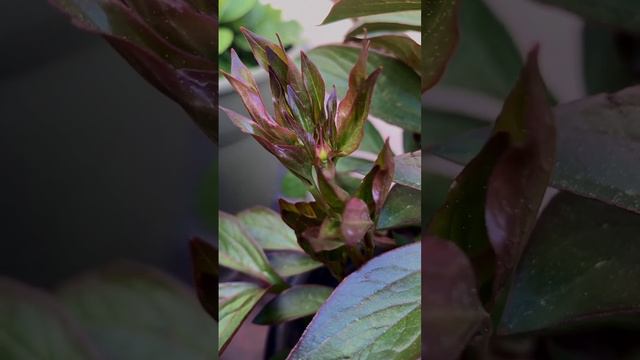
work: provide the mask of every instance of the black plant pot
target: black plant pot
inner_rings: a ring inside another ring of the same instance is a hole
[[[265,360],[284,360],[300,338],[313,316],[308,317],[288,322],[275,326],[270,327],[268,335],[265,353]],[[335,288],[338,284],[338,282],[325,267],[315,270],[307,274],[303,274],[292,279],[291,285],[308,284],[314,284],[328,286]]]

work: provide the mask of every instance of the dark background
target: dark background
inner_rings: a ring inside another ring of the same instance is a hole
[[[82,32],[70,25],[65,17],[43,0],[0,2],[0,276],[9,276],[38,286],[52,286],[81,271],[102,266],[118,259],[128,259],[155,265],[189,280],[190,275],[187,241],[195,234],[211,239],[213,207],[206,218],[202,210],[207,204],[212,205],[214,160],[217,153],[213,145],[180,108],[149,85],[98,36]]]

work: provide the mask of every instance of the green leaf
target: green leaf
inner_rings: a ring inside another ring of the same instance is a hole
[[[266,254],[273,269],[282,277],[288,277],[304,273],[318,268],[322,266],[322,263],[315,261],[303,252],[297,251],[280,250],[278,251],[268,251]]]
[[[421,151],[417,151],[412,153],[406,153],[395,157],[394,161],[395,163],[395,169],[394,182],[410,187],[417,190],[421,190],[421,159],[422,161]]]
[[[425,91],[434,86],[440,79],[454,50],[458,40],[458,26],[457,24],[458,0],[424,0],[422,12],[422,21],[423,25],[422,34],[422,51],[423,67],[422,90]]]
[[[640,215],[612,207],[598,201],[584,198],[567,193],[560,193],[551,202],[542,215],[518,267],[498,329],[501,334],[510,334],[592,323],[599,320],[606,321],[611,317],[633,318],[632,314],[640,314],[640,289],[634,280],[640,278]]]
[[[423,181],[425,185],[425,191],[421,191],[422,201],[421,214],[422,218],[427,220],[426,223],[430,223],[434,215],[444,204],[447,198],[447,195],[452,182],[452,178],[445,177],[427,172],[423,172]]]
[[[297,243],[297,239],[293,230],[287,226],[281,218],[280,214],[268,208],[261,206],[257,206],[240,212],[236,215],[238,220],[243,223],[245,227],[254,240],[265,250],[295,250],[300,251],[302,250]]]
[[[422,69],[421,62],[421,46],[411,38],[403,34],[399,35],[395,34],[385,35],[370,37],[369,40],[372,48],[397,59],[413,69],[416,73],[420,74]]]
[[[167,275],[141,265],[122,264],[89,273],[66,283],[58,290],[58,297],[87,331],[95,345],[107,358],[127,360],[142,359],[195,359],[211,358],[215,356],[212,340],[215,336],[217,327],[215,321],[208,317],[191,290]]]
[[[589,20],[611,26],[615,28],[627,30],[629,32],[640,34],[640,11],[636,0],[612,0],[608,1],[594,0],[537,0],[540,2],[558,7],[572,12]]]
[[[308,187],[305,183],[292,173],[287,170],[283,178],[281,187],[282,195],[289,198],[300,199],[304,199],[308,192]]]
[[[518,50],[503,24],[495,17],[489,8],[485,5],[484,0],[460,0],[460,42],[455,53],[450,62],[440,84],[446,86],[458,87],[488,95],[501,100],[507,96],[518,77],[519,72],[523,64],[522,59]]]
[[[392,124],[420,134],[421,128],[420,81],[419,76],[409,67],[397,60],[381,54],[369,52],[367,72],[382,66],[383,70],[375,87],[370,110],[370,114]],[[334,84],[342,97],[346,93],[349,72],[358,57],[360,49],[338,45],[329,45],[315,48],[309,52],[309,56],[321,71],[328,86]]]
[[[257,0],[218,0],[219,12],[219,21],[222,23],[226,23],[234,21],[240,18],[249,12],[257,4]]]
[[[226,267],[239,271],[263,280],[273,285],[283,283],[282,279],[278,276],[268,263],[266,257],[261,249],[245,227],[240,221],[233,216],[220,211],[219,214],[219,264]]]
[[[262,298],[268,290],[261,288],[256,284],[244,282],[227,282],[219,284],[219,292],[220,322],[218,328],[218,354],[222,353],[235,333],[252,310]]]
[[[101,359],[79,325],[63,307],[50,295],[44,292],[7,278],[0,278],[0,358],[7,360],[39,359],[60,360],[84,360]]]
[[[415,10],[409,10],[411,11],[406,11],[366,16],[358,18],[351,29],[348,32],[346,36],[348,38],[364,34],[366,32],[370,36],[386,33],[401,31],[421,31],[421,11]]]
[[[318,285],[298,285],[287,289],[265,305],[253,321],[254,323],[262,325],[272,325],[297,319],[312,315],[316,312],[329,296],[333,290],[332,288]]]
[[[421,281],[420,266],[421,244],[417,243],[389,251],[371,260],[358,270],[350,275],[342,282],[316,314],[296,346],[289,355],[289,360],[308,359],[320,360],[327,359],[416,359],[420,357],[421,298]]]
[[[377,230],[387,229],[410,226],[421,226],[421,192],[412,188],[400,185],[397,185],[392,188],[380,213],[377,223]]]
[[[472,338],[476,335],[487,331],[488,321],[488,316],[478,298],[475,275],[468,260],[463,252],[453,243],[435,238],[428,237],[423,240],[423,259],[424,269],[422,281],[422,305],[425,310],[422,321],[422,330],[424,331],[422,356],[426,359],[453,360],[459,359],[463,351]]]
[[[606,92],[614,92],[629,86],[639,81],[638,77],[633,74],[631,59],[623,55],[623,51],[620,41],[621,36],[611,31],[610,29],[587,23],[583,31],[583,42],[584,76],[588,94],[596,94]],[[601,70],[606,68],[606,72]]]
[[[557,120],[557,160],[551,181],[553,187],[587,197],[596,199],[636,212],[640,212],[640,168],[634,165],[640,163],[640,123],[636,120],[640,113],[640,86],[625,89],[615,94],[602,94],[555,107],[554,115]],[[478,146],[486,138],[487,129],[479,129],[454,140],[448,144],[434,148],[433,153],[463,164],[476,153]]]
[[[259,1],[249,13],[240,19],[230,24],[236,32],[240,32],[240,27],[244,27],[261,36],[273,42],[278,42],[276,34],[280,35],[280,39],[285,47],[297,44],[300,40],[300,36],[302,32],[302,27],[298,22],[291,20],[285,22],[282,18],[282,10],[274,8],[270,5],[261,4]],[[235,46],[246,51],[250,51],[250,46],[245,38],[239,37],[235,39]]]
[[[190,247],[191,255],[193,266],[194,280],[198,297],[202,305],[205,309],[214,319],[218,320],[217,291],[218,275],[219,271],[218,266],[218,249],[207,242],[197,238],[191,240]]]
[[[378,154],[384,145],[384,141],[382,137],[378,131],[375,127],[370,121],[366,121],[364,125],[364,136],[358,150],[363,151],[369,152],[374,154]]]
[[[451,140],[474,129],[482,128],[486,128],[490,126],[488,122],[468,116],[430,109],[423,108],[424,120],[423,124],[424,130],[422,136],[422,141],[427,149],[438,144],[445,144]],[[471,157],[477,153],[477,150],[481,148],[482,143],[473,149],[476,150]]]
[[[220,27],[218,30],[218,54],[221,54],[225,52],[231,45],[233,41],[234,37],[233,31],[229,29],[224,27]]]
[[[421,10],[421,2],[418,0],[341,0],[334,4],[330,12],[324,20],[322,24],[326,24],[344,19],[353,18],[371,15],[390,13],[411,10]]]

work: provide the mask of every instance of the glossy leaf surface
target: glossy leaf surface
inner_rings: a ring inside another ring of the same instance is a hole
[[[423,67],[422,90],[424,91],[434,86],[440,79],[455,48],[458,41],[458,27],[457,23],[458,11],[458,0],[425,0],[422,9],[422,21],[423,25],[422,38],[422,51]]]
[[[421,215],[421,192],[412,188],[400,185],[397,185],[392,188],[382,209],[378,219],[377,226],[378,230],[410,226],[420,226],[422,218]]]
[[[403,34],[391,34],[385,35],[370,37],[369,40],[372,48],[399,60],[420,74],[422,69],[421,58],[421,46],[408,36]]]
[[[281,251],[268,251],[266,254],[270,264],[275,271],[282,277],[287,277],[296,275],[316,269],[322,266],[323,264],[312,259],[306,254],[301,251],[279,250]]]
[[[394,161],[395,163],[395,171],[394,182],[417,190],[421,190],[421,167],[422,155],[421,151],[415,151],[417,152],[403,154],[395,157]]]
[[[261,288],[256,284],[244,282],[226,282],[219,284],[219,307],[220,311],[219,316],[220,321],[218,328],[218,352],[221,353],[245,319],[268,290]]]
[[[141,265],[128,264],[116,266],[86,274],[63,285],[58,292],[58,298],[74,316],[87,332],[93,342],[105,357],[124,360],[145,359],[199,359],[216,356],[211,342],[216,333],[216,324],[204,311],[191,290],[169,276]]]
[[[8,360],[37,359],[62,360],[95,360],[102,359],[98,354],[82,328],[62,306],[49,294],[7,278],[0,278],[0,358]]]
[[[253,321],[254,323],[262,325],[271,325],[293,320],[312,315],[316,312],[329,296],[333,290],[332,288],[318,285],[298,285],[290,288],[284,291],[264,306]]]
[[[418,0],[340,0],[333,6],[330,12],[324,20],[323,24],[329,23],[344,19],[360,17],[370,15],[381,14],[411,10],[421,10],[421,2]]]
[[[462,352],[473,337],[485,331],[488,321],[488,317],[477,295],[475,275],[465,254],[453,243],[435,238],[428,237],[423,240],[422,261],[424,268],[422,279],[423,288],[422,297],[424,312],[422,320],[422,330],[424,331],[422,356],[426,359],[453,360],[459,359]]]
[[[218,232],[219,238],[219,264],[226,267],[245,273],[272,284],[282,283],[282,281],[269,264],[263,251],[259,247],[256,242],[250,235],[247,229],[241,224],[239,220],[232,216],[223,212],[219,212],[219,228]]]
[[[629,319],[632,315],[640,313],[640,288],[635,280],[640,277],[640,216],[605,204],[601,202],[562,192],[551,201],[543,214],[518,267],[498,331],[504,335],[588,323],[600,320],[606,321],[608,316],[616,316]]]
[[[347,277],[337,288],[317,313],[296,346],[287,359],[291,360],[312,358],[317,360],[343,358],[392,359],[416,359],[420,357],[421,286],[420,281],[420,244],[416,243],[387,252],[371,260],[358,270]]]
[[[615,94],[601,94],[555,107],[554,115],[557,120],[557,160],[551,181],[553,187],[587,197],[597,199],[636,212],[640,212],[640,168],[633,165],[640,161],[640,142],[637,135],[640,131],[640,123],[636,120],[640,113],[640,86],[625,89]],[[434,153],[460,163],[465,163],[477,152],[478,146],[487,137],[488,129],[478,129],[453,140],[449,143],[432,149]]]
[[[255,207],[243,211],[237,214],[238,220],[243,223],[250,234],[263,249],[268,250],[296,250],[301,251],[296,239],[295,234],[282,220],[279,214],[269,208],[263,207]]]
[[[474,129],[482,128],[486,128],[490,126],[488,122],[468,116],[456,114],[449,112],[423,108],[424,118],[423,124],[424,130],[422,136],[422,142],[428,149],[438,144],[446,143]],[[475,149],[479,149],[483,144],[479,144]],[[482,138],[484,141],[486,138]]]
[[[219,279],[218,258],[218,250],[211,244],[203,240],[196,238],[191,241],[190,246],[194,278],[197,294],[201,303],[210,316],[217,320],[218,313],[217,300],[217,284]]]
[[[367,68],[369,72],[381,66],[383,70],[378,79],[373,95],[370,111],[371,115],[379,118],[389,123],[417,133],[421,131],[420,78],[410,67],[395,59],[370,51]],[[348,83],[349,72],[358,57],[359,49],[346,46],[330,45],[315,48],[309,52],[309,56],[322,73],[327,86],[335,85],[339,94],[343,95],[346,91]],[[398,82],[397,79],[404,79]]]

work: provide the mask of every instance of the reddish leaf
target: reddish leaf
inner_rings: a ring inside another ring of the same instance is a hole
[[[424,359],[453,360],[458,359],[473,337],[488,332],[488,315],[485,311],[478,297],[475,276],[470,263],[463,252],[453,243],[432,237],[427,237],[423,239],[422,254],[422,306],[423,310],[422,321],[422,355]]]
[[[346,205],[342,217],[341,232],[347,244],[353,247],[357,246],[362,240],[372,226],[373,223],[369,215],[369,210],[367,204],[362,200],[358,198],[351,198]]]
[[[205,309],[214,319],[218,320],[218,304],[217,299],[218,291],[217,287],[218,281],[218,250],[209,243],[198,238],[194,238],[190,243],[190,248],[193,265],[193,269],[194,279],[199,300]]]

